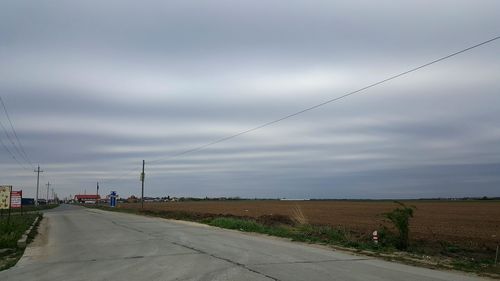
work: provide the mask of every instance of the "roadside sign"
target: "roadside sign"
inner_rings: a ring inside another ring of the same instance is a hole
[[[116,207],[116,199],[117,195],[115,191],[111,191],[110,195],[109,196],[109,203],[110,207]]]
[[[10,209],[11,197],[11,192],[12,186],[0,186],[0,209]]]
[[[11,194],[11,198],[10,200],[11,204],[11,208],[21,208],[22,206],[22,191],[12,191]]]

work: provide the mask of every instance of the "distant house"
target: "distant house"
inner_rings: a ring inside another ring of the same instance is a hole
[[[135,203],[139,202],[139,200],[136,196],[132,195],[126,200],[128,203]]]
[[[23,198],[21,199],[22,201],[22,205],[34,205],[35,203],[35,199],[31,198]]]
[[[74,198],[75,201],[79,203],[88,203],[92,204],[96,203],[96,201],[100,200],[100,196],[98,195],[75,195]]]

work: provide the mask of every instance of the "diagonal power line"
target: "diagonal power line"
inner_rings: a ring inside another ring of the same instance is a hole
[[[6,145],[0,137],[0,143],[4,149],[8,152],[9,155],[10,153],[11,158],[15,160],[19,166],[23,168],[24,169],[29,169],[26,167],[20,162],[19,161],[11,151]]]
[[[214,141],[198,147],[184,151],[162,158],[151,161],[148,163],[153,163],[166,160],[186,154],[201,150],[205,148],[237,137],[260,129],[282,121],[298,115],[315,109],[328,104],[356,94],[371,88],[390,81],[400,77],[411,73],[431,65],[478,47],[492,42],[496,40],[500,39],[500,35],[496,37],[472,46],[440,58],[430,62],[401,73],[394,75],[390,77],[361,88],[338,97],[333,98],[323,102],[277,119],[247,130]]]
[[[19,156],[21,156],[22,159],[24,159],[23,156],[17,146],[13,141],[11,137],[8,133],[8,131],[2,123],[0,120],[0,126],[4,132],[5,135],[12,145]],[[12,157],[17,162],[24,168],[26,168],[25,166],[20,163],[18,158],[14,155],[16,154],[12,152],[14,151],[8,148],[2,140],[2,145],[8,152]]]
[[[16,150],[21,157],[28,163],[32,166],[34,166],[32,162],[25,151],[25,150],[20,140],[14,127],[11,119],[9,115],[5,104],[4,101],[0,95],[0,103],[1,103],[6,116],[11,128],[11,129],[19,147],[19,149],[14,145]],[[1,127],[5,129],[3,125]]]
[[[282,117],[243,131],[208,143],[194,148],[183,151],[164,157],[158,158],[147,163],[155,163],[168,160],[174,158],[202,150],[210,146],[233,139],[240,136],[269,126],[285,120],[318,108],[337,101],[359,93],[369,89],[417,71],[453,57],[479,47],[493,42],[500,39],[500,35],[487,40],[447,55],[400,73],[394,75],[345,94],[328,100]],[[135,169],[115,179],[117,180],[122,178],[136,170]]]

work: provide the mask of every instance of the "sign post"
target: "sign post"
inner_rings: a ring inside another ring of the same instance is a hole
[[[22,191],[12,191],[11,194],[11,208],[21,208],[22,204]]]
[[[10,199],[11,190],[11,186],[0,186],[0,209],[9,209],[11,200]]]
[[[11,208],[21,208],[21,216],[22,214],[22,191],[11,191]]]
[[[5,210],[3,209],[8,209],[8,215],[7,224],[11,223],[10,222],[10,214],[11,200],[11,196],[12,186],[0,186],[0,209]]]
[[[117,195],[115,191],[111,191],[110,195],[109,196],[109,206],[112,207],[116,207],[116,199]]]

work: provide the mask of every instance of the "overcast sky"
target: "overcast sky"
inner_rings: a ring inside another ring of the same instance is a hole
[[[30,198],[35,194],[36,176],[32,169],[39,163],[42,169],[40,197],[45,197],[45,183],[50,180],[59,196],[95,193],[95,182],[101,182],[101,194],[115,189],[121,196],[140,195],[139,173],[142,159],[146,160],[146,196],[217,196],[315,198],[406,198],[472,196],[500,196],[500,40],[350,97],[262,129],[177,158],[165,159],[169,156],[251,128],[338,96],[464,48],[500,35],[500,1],[255,1],[16,1],[0,1],[0,91],[23,147],[33,165],[23,159],[2,130],[0,139],[25,168],[18,165],[4,147],[0,147],[0,184],[10,184]],[[0,109],[0,120],[6,129],[11,129],[4,113]]]

